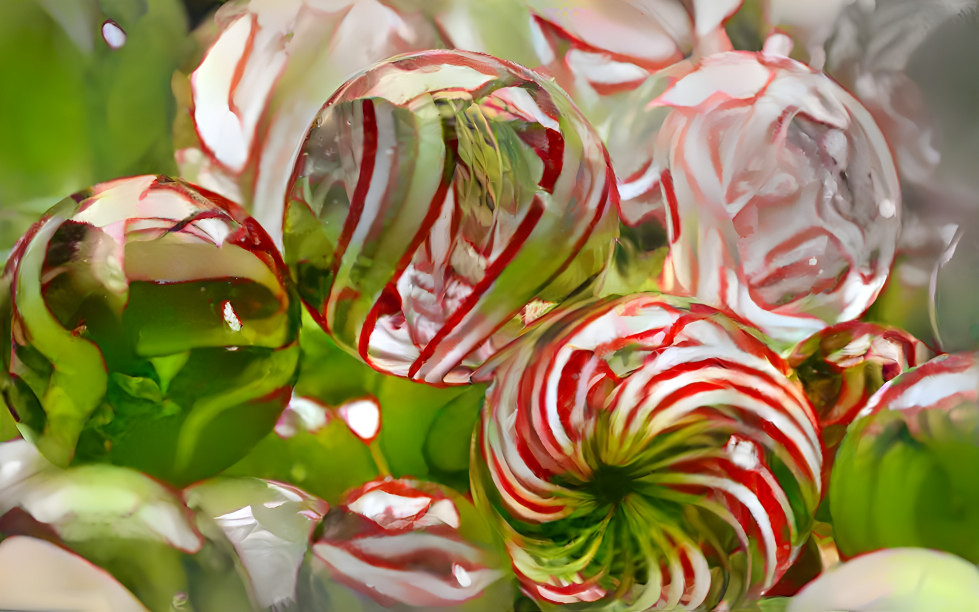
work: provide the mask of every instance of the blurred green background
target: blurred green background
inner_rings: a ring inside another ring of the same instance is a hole
[[[171,88],[174,71],[195,52],[188,32],[220,3],[196,0],[6,0],[0,3],[0,223],[0,249],[7,250],[25,228],[57,200],[97,182],[125,175],[174,172],[172,129],[176,106]],[[102,36],[103,25],[110,20],[127,35],[124,43],[116,49]]]

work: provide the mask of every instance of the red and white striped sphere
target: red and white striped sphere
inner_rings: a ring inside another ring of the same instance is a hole
[[[909,369],[921,365],[933,356],[931,350],[922,342],[904,330],[861,321],[849,321],[831,326],[815,334],[795,347],[787,360],[796,372],[816,412],[827,444],[835,445],[842,436],[842,432],[864,407],[881,385]],[[834,440],[826,439],[827,429],[834,429]]]
[[[979,359],[975,353],[944,354],[903,373],[881,387],[849,427],[838,449],[829,482],[829,507],[832,513],[834,537],[843,557],[886,548],[913,546],[947,551],[974,563],[979,563],[979,483],[974,474],[979,461]]]
[[[942,355],[906,372],[885,384],[868,402],[858,416],[865,416],[875,414],[883,410],[899,410],[911,416],[922,410],[946,410],[965,404],[979,405],[979,353],[955,353]]]
[[[410,609],[455,606],[468,610],[499,610],[512,602],[513,592],[502,563],[485,522],[460,495],[433,483],[404,479],[396,480],[388,478],[372,481],[348,493],[343,504],[330,510],[311,544],[317,571],[325,570],[331,581],[345,585],[385,606],[402,605]]]
[[[523,67],[485,55],[458,51],[431,51],[388,59],[347,82],[320,111],[308,134],[297,163],[284,221],[284,253],[299,283],[301,295],[319,322],[341,345],[378,370],[435,384],[468,383],[470,372],[547,309],[590,283],[605,267],[615,230],[614,203],[617,194],[606,151],[597,135],[559,87]]]
[[[732,311],[776,340],[791,346],[830,324],[856,319],[873,303],[888,277],[900,229],[901,197],[897,173],[887,142],[869,112],[856,99],[826,76],[799,62],[771,53],[728,52],[711,55],[694,64],[653,103],[671,110],[657,136],[657,163],[663,170],[661,183],[666,204],[670,248],[661,287],[664,291],[694,296],[700,301]]]
[[[732,606],[744,596],[761,594],[782,576],[806,539],[820,494],[821,449],[816,418],[800,386],[789,380],[790,368],[751,332],[713,309],[668,296],[641,294],[596,302],[578,310],[556,312],[516,343],[494,373],[474,454],[472,473],[474,498],[497,519],[525,592],[541,602],[591,604],[603,609],[710,609],[722,602]]]

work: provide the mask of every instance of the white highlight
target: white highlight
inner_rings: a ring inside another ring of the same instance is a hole
[[[882,217],[887,218],[891,218],[895,215],[897,210],[895,202],[892,199],[886,198],[879,201],[878,208],[880,213]]]
[[[110,48],[114,50],[121,48],[127,40],[127,36],[124,30],[111,20],[107,20],[102,24],[101,32],[103,39]]]
[[[472,585],[472,580],[467,571],[460,565],[456,563],[457,564],[453,564],[452,573],[461,587],[465,588]]]
[[[276,434],[284,438],[290,438],[300,431],[315,433],[327,425],[329,421],[329,416],[325,407],[316,401],[309,398],[294,395],[276,425],[275,430]]]
[[[233,307],[230,301],[223,301],[223,318],[232,331],[237,332],[243,328],[240,320],[235,312]]]
[[[759,465],[759,460],[756,445],[749,440],[731,436],[725,448],[732,462],[739,467],[748,470],[756,469]]]
[[[352,401],[342,405],[338,409],[338,413],[353,433],[365,442],[370,442],[378,435],[380,424],[380,407],[376,399],[366,398]]]
[[[373,490],[366,493],[348,505],[350,510],[382,525],[387,525],[393,519],[408,519],[416,516],[427,508],[431,503],[431,498],[426,496],[416,497],[407,497],[393,494],[380,490]]]

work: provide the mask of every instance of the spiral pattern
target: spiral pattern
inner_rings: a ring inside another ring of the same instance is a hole
[[[592,602],[603,609],[692,608],[737,602],[742,595],[762,593],[782,576],[807,536],[820,492],[821,449],[814,414],[800,387],[788,379],[789,367],[752,334],[715,310],[676,298],[642,294],[593,303],[576,311],[558,311],[520,341],[495,372],[474,452],[472,475],[474,497],[496,517],[524,590],[538,600],[560,603]]]
[[[730,310],[776,339],[790,345],[833,323],[856,319],[876,299],[889,273],[900,228],[901,204],[897,174],[887,143],[866,108],[831,80],[794,60],[765,53],[729,52],[708,56],[675,82],[654,102],[671,110],[657,137],[657,163],[663,170],[661,183],[666,203],[670,249],[662,289],[693,296],[707,303]]]
[[[297,164],[285,220],[285,255],[298,280],[305,303],[338,343],[380,371],[436,384],[467,383],[471,370],[551,306],[591,281],[605,266],[616,224],[610,210],[617,194],[606,153],[597,135],[558,87],[522,67],[495,58],[467,52],[433,51],[390,59],[347,82],[322,109],[308,135]]]

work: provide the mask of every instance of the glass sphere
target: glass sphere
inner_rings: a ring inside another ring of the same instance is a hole
[[[344,84],[321,110],[307,136],[296,167],[284,223],[285,256],[296,277],[303,300],[340,345],[380,371],[435,384],[466,384],[472,371],[555,303],[585,288],[604,268],[615,232],[615,184],[601,140],[561,90],[545,79],[515,64],[484,55],[455,51],[431,51],[384,61]]]
[[[106,605],[81,608],[85,593],[75,589],[75,599],[57,601],[56,588],[72,581],[68,571],[102,574],[99,583],[89,582],[94,601],[118,595],[120,584],[150,610],[254,610],[234,550],[219,530],[195,520],[177,490],[130,468],[104,464],[80,465],[62,469],[50,463],[26,440],[13,440],[0,445],[0,549],[16,538],[37,538],[59,548],[64,553],[51,558],[56,551],[33,550],[50,558],[49,565],[45,592],[35,594],[14,609],[68,609],[107,610]],[[26,584],[37,583],[29,556],[18,569]],[[1,589],[0,605],[7,607],[11,591]],[[28,554],[33,551],[21,545],[21,553]],[[86,568],[75,555],[91,564]],[[133,606],[110,609],[133,610]],[[0,565],[5,555],[0,551]]]
[[[907,370],[925,363],[933,354],[924,343],[903,330],[860,321],[849,321],[828,327],[797,345],[787,359],[796,374],[817,414],[826,448],[835,448],[841,440],[847,427],[866,405],[875,392],[885,383]]]
[[[944,354],[891,380],[876,393],[849,428],[839,448],[830,478],[829,503],[837,543],[842,554],[849,556],[882,548],[918,546],[948,551],[975,563],[979,562],[979,484],[975,477],[975,466],[979,464],[979,366],[973,353]]]
[[[673,297],[641,294],[554,313],[510,348],[489,389],[471,466],[474,499],[497,521],[524,591],[539,601],[605,609],[711,609],[722,604],[732,607],[776,584],[807,539],[820,494],[821,452],[817,421],[800,385],[789,380],[789,366],[747,330],[715,310]]]
[[[322,103],[350,76],[376,62],[396,54],[446,46],[436,26],[424,13],[428,0],[337,0],[324,3],[320,0],[232,0],[222,4],[214,15],[214,24],[203,25],[197,36],[210,39],[207,50],[184,86],[188,89],[186,103],[189,121],[177,127],[185,132],[185,141],[196,144],[176,153],[182,176],[241,203],[280,245],[283,201],[299,145]]]
[[[920,548],[897,548],[877,551],[862,555],[830,569],[808,585],[787,604],[786,612],[823,612],[827,610],[846,610],[856,612],[887,610],[895,612],[918,612],[924,610],[969,610],[979,608],[979,570],[975,565],[948,553]]]
[[[900,228],[901,197],[897,174],[887,143],[868,111],[856,99],[823,74],[790,59],[767,53],[727,52],[706,57],[664,91],[655,104],[671,109],[657,136],[657,163],[661,169],[670,250],[661,287],[664,291],[685,294],[733,312],[781,342],[792,345],[829,324],[856,319],[873,303],[888,277]]]
[[[230,477],[220,476],[197,483],[183,491],[183,497],[188,507],[195,512],[200,523],[213,523],[213,527],[221,532],[232,546],[249,585],[252,598],[257,607],[264,610],[284,610],[296,605],[299,594],[298,583],[301,566],[306,558],[314,529],[328,509],[328,504],[304,491],[288,484],[251,477]]]
[[[184,182],[160,176],[139,176],[101,184],[56,204],[19,242],[7,264],[3,280],[0,340],[3,355],[2,392],[23,436],[34,442],[49,460],[63,467],[73,462],[109,462],[135,468],[174,483],[186,483],[215,473],[242,457],[257,441],[271,430],[290,397],[298,361],[299,306],[282,261],[263,230],[236,205]]]
[[[347,493],[343,503],[331,509],[317,530],[312,542],[311,576],[320,586],[320,598],[299,598],[303,609],[360,609],[379,612],[395,607],[400,610],[457,610],[461,612],[493,612],[511,607],[513,599],[512,576],[505,566],[505,555],[499,554],[497,536],[468,500],[447,487],[424,481],[384,478],[369,482]]]

